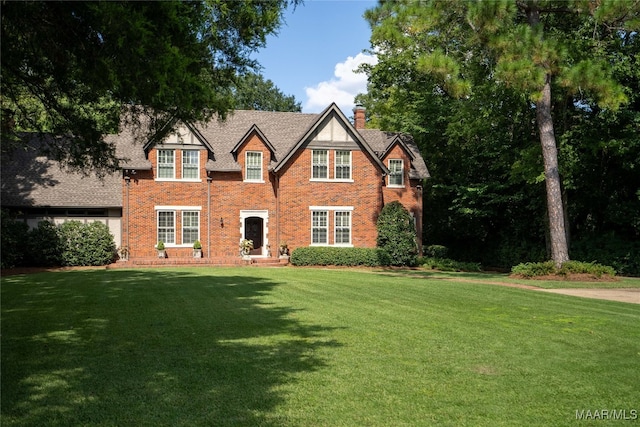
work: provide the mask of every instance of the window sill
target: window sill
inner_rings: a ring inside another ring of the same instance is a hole
[[[199,183],[204,182],[200,179],[187,179],[167,178],[155,178],[154,181],[159,182],[173,182],[194,183]]]
[[[263,180],[246,180],[246,179],[242,181],[245,183],[250,183],[259,184],[263,184],[266,182]]]
[[[324,179],[316,178],[312,178],[311,177],[310,182],[316,182],[335,183],[354,183],[354,179]]]
[[[387,185],[387,188],[399,189],[403,189],[407,187],[404,185]]]

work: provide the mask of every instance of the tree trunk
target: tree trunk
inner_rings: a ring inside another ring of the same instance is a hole
[[[539,131],[544,163],[547,201],[552,261],[559,267],[564,262],[569,260],[567,240],[567,235],[565,231],[565,219],[558,163],[557,149],[551,113],[551,94],[550,77],[548,75],[540,97],[536,104],[536,117]]]

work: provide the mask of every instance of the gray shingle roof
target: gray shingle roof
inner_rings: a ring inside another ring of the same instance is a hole
[[[50,207],[88,207],[95,208],[122,207],[122,200],[121,173],[117,172],[106,176],[102,179],[93,174],[86,175],[61,168],[58,162],[50,160],[38,153],[37,149],[42,140],[37,134],[25,135],[25,149],[16,150],[10,158],[3,156],[1,174],[0,194],[2,206],[11,207],[27,207],[31,206]]]
[[[115,173],[101,179],[93,175],[84,175],[62,169],[57,163],[37,154],[38,137],[32,135],[28,145],[30,149],[18,152],[10,159],[2,159],[2,177],[1,202],[5,206],[98,207],[121,207],[122,202],[121,174]],[[232,152],[251,128],[255,126],[270,143],[274,153],[274,159],[269,168],[273,170],[286,161],[292,150],[299,146],[303,137],[309,133],[332,108],[337,108],[333,104],[322,113],[318,114],[240,110],[231,113],[224,122],[213,120],[208,123],[193,126],[198,136],[205,139],[206,145],[213,150],[205,167],[211,172],[240,172],[240,166]],[[429,173],[416,144],[410,136],[367,129],[357,130],[367,150],[380,160],[392,143],[400,138],[402,143],[413,155],[411,178],[418,179],[429,178]],[[124,129],[120,134],[107,136],[106,140],[114,144],[123,169],[149,170],[151,166],[144,148],[150,145],[136,136],[139,132],[134,129]],[[339,114],[345,120],[346,116]]]

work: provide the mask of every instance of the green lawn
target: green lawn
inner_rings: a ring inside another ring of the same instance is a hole
[[[527,290],[414,275],[391,275],[381,272],[291,268],[179,268],[173,269],[99,270],[43,273],[2,278],[1,426],[501,426],[531,426],[636,425],[640,420],[612,420],[611,411],[618,417],[640,417],[640,305],[563,296]],[[601,418],[604,409],[609,419],[576,420],[576,414]]]

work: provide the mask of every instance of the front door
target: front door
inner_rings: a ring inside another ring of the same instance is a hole
[[[245,239],[252,240],[254,249],[250,253],[250,255],[263,255],[263,249],[262,251],[263,244],[264,222],[263,218],[257,217],[249,217],[245,219],[244,228]]]

